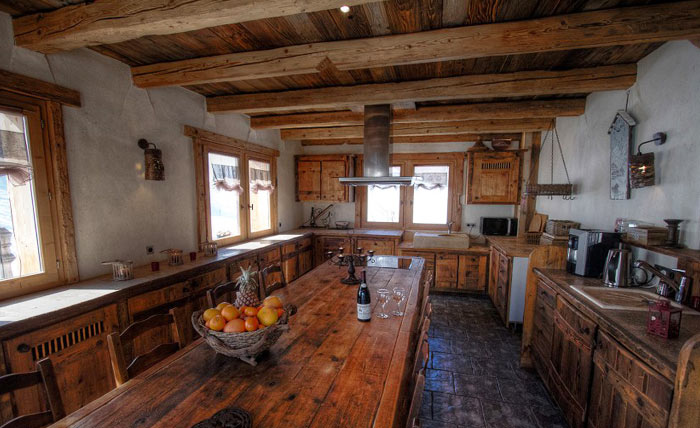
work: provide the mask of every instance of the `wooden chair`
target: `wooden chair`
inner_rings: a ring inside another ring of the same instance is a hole
[[[115,379],[118,387],[133,377],[144,371],[165,358],[181,349],[185,335],[185,323],[182,308],[173,308],[166,314],[156,314],[128,326],[122,333],[114,332],[108,336],[108,345]],[[123,342],[133,343],[134,339],[154,328],[167,325],[174,325],[174,342],[160,344],[144,354],[136,356],[127,366],[127,358],[124,351]]]
[[[221,284],[207,291],[207,302],[209,307],[216,307],[218,300],[221,296],[228,295],[230,296],[228,302],[232,303],[235,299],[238,288],[238,284],[234,281]]]
[[[0,395],[6,394],[16,390],[37,385],[42,385],[47,398],[49,410],[16,417],[3,424],[0,428],[37,428],[42,427],[62,419],[65,415],[65,411],[58,387],[52,364],[48,357],[37,362],[37,371],[21,373],[14,373],[5,375],[0,377]]]
[[[421,311],[422,317],[425,319],[430,319],[432,315],[432,306],[430,296],[428,296],[428,298],[424,301],[423,305],[423,309]]]
[[[420,427],[419,418],[425,384],[425,377],[424,372],[422,369],[416,379],[414,386],[411,403],[409,408],[408,419],[406,425],[407,428],[416,428]]]
[[[425,311],[426,301],[430,298],[429,294],[433,278],[433,274],[432,270],[428,270],[426,275],[422,284],[421,285],[422,289],[421,290],[422,295],[421,306],[421,311],[419,317],[420,320],[425,316],[424,309]]]
[[[261,288],[262,299],[268,296],[275,290],[286,287],[287,285],[283,271],[280,264],[274,264],[263,269],[261,273],[262,281]],[[278,277],[276,281],[274,275]]]
[[[414,359],[414,364],[412,372],[412,376],[416,376],[419,371],[423,368],[427,366],[429,358],[428,332],[430,324],[430,319],[425,319],[422,326],[420,335],[416,347],[416,351]]]

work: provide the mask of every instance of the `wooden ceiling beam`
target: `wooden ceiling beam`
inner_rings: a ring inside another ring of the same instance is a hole
[[[482,120],[454,122],[411,123],[391,124],[391,137],[466,134],[495,133],[530,132],[545,130],[550,127],[553,118],[539,119]],[[326,128],[281,129],[281,138],[285,140],[342,139],[363,137],[363,126],[348,126],[344,127]]]
[[[207,107],[209,112],[232,112],[247,113],[280,112],[309,108],[330,109],[341,109],[356,105],[379,104],[407,101],[420,101],[531,96],[563,94],[587,94],[595,91],[627,89],[636,82],[636,64],[627,64],[560,71],[530,71],[494,74],[472,75],[404,82],[332,87],[274,92],[219,96],[207,98]]]
[[[578,116],[584,113],[585,103],[585,98],[567,99],[483,103],[460,105],[447,105],[422,107],[415,110],[394,110],[392,117],[392,123],[441,122],[472,120],[505,119],[544,118],[572,116]],[[364,119],[363,114],[350,111],[337,111],[333,112],[307,113],[251,117],[250,124],[253,129],[288,129],[318,127],[329,127],[361,125]]]
[[[222,25],[338,8],[343,5],[352,6],[384,0],[221,0],[102,0],[68,6],[50,12],[33,14],[13,19],[15,45],[46,53],[50,53],[103,44],[116,43],[145,36],[179,33]]]
[[[517,141],[521,138],[522,133],[506,133],[504,134],[465,134],[443,135],[411,136],[406,136],[392,137],[391,142],[396,144],[433,143],[473,142],[478,141],[491,141],[494,139],[507,139]],[[356,145],[363,144],[363,138],[342,138],[340,139],[312,140],[301,140],[302,146],[331,145],[353,144]]]
[[[361,39],[314,43],[267,50],[237,53],[141,66],[131,69],[135,85],[142,87],[185,85],[267,78],[319,72],[330,65],[339,71],[462,59],[648,43],[700,37],[700,1],[683,2],[595,11],[520,21],[479,25]]]

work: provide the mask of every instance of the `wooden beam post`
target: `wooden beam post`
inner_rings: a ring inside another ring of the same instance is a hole
[[[211,97],[207,99],[208,112],[236,112],[245,113],[280,112],[310,108],[320,108],[337,109],[357,105],[385,104],[406,101],[418,101],[487,98],[567,94],[587,94],[595,91],[627,89],[636,82],[636,64],[628,64],[559,71],[530,71],[495,74],[471,75],[415,81],[320,88],[277,92],[246,94]]]
[[[518,212],[518,231],[517,236],[523,238],[525,235],[536,211],[536,198],[532,195],[525,195],[524,189],[527,184],[537,184],[538,180],[539,159],[541,148],[541,132],[531,132],[521,140],[521,148],[525,139],[527,148],[529,148],[529,164],[527,176],[523,176],[522,184],[521,199]],[[531,181],[528,177],[532,177]]]
[[[505,134],[465,134],[443,135],[409,136],[392,137],[390,143],[401,144],[448,143],[454,142],[459,143],[474,142],[479,140],[484,141],[492,141],[494,138],[499,139],[508,139],[516,141],[523,135],[519,133],[507,133]],[[363,138],[339,138],[337,139],[309,140],[301,140],[302,146],[327,145],[358,144],[364,144]]]

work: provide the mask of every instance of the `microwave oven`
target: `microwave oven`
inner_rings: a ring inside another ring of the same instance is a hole
[[[480,231],[482,235],[509,236],[517,236],[518,224],[518,218],[483,217],[481,217]]]

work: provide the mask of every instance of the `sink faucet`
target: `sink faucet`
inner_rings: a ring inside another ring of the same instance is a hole
[[[449,236],[452,232],[452,229],[454,222],[455,221],[452,221],[448,223],[448,234]]]
[[[677,281],[664,274],[664,273],[652,266],[647,262],[643,260],[636,260],[633,265],[634,267],[643,269],[651,273],[656,276],[662,281],[674,289],[676,293],[674,299],[678,303],[683,303],[686,293],[690,286],[691,278],[687,277],[684,270],[679,270],[675,271],[682,275],[679,281]]]

